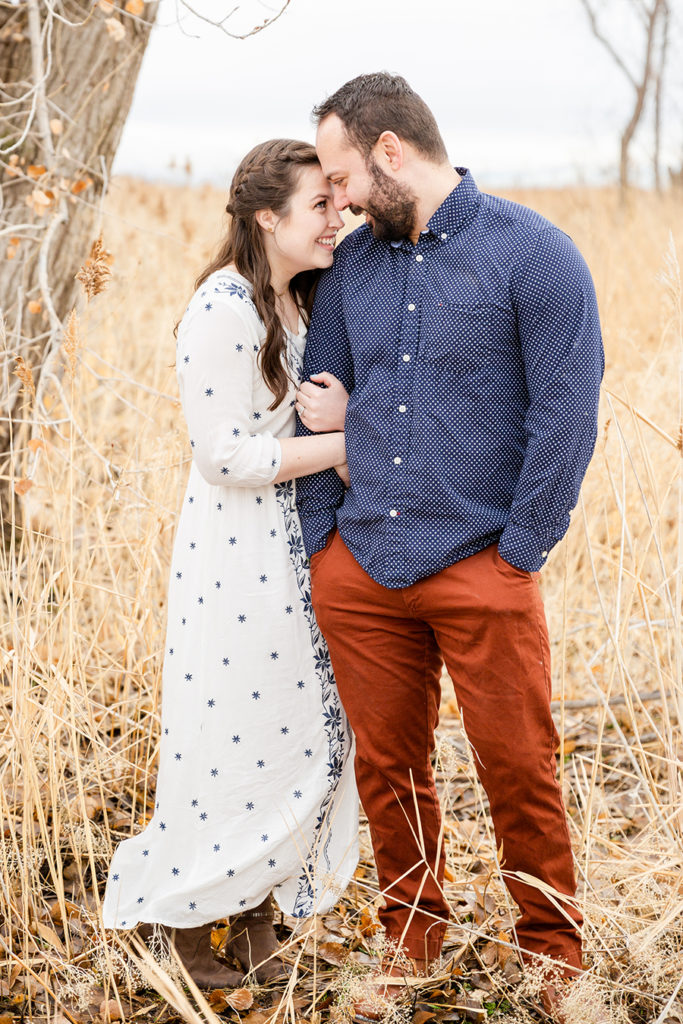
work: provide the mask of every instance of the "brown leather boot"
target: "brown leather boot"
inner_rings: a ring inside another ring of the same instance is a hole
[[[243,975],[236,971],[217,961],[214,957],[211,945],[211,934],[213,923],[194,928],[174,929],[161,925],[156,926],[166,942],[173,945],[177,954],[187,971],[199,988],[211,989],[239,987],[243,981]],[[153,933],[153,925],[139,925],[138,931],[142,938],[148,943]]]
[[[290,972],[279,957],[279,945],[273,925],[273,908],[270,894],[256,907],[229,919],[229,932],[225,947],[226,953],[236,959],[248,975],[252,975],[260,985],[288,977]]]

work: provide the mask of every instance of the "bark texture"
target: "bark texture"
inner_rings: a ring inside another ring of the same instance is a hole
[[[12,421],[18,407],[20,382],[14,374],[19,355],[31,369],[36,384],[49,353],[61,343],[61,324],[75,302],[79,286],[74,277],[88,255],[96,231],[99,202],[105,190],[157,9],[157,3],[125,0],[108,5],[87,0],[63,0],[50,6],[37,0],[9,4],[0,0],[0,305],[4,326],[0,343],[2,409],[0,427],[0,485],[0,500],[7,519],[9,465],[18,432]]]

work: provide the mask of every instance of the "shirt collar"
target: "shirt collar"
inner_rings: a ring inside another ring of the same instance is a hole
[[[470,172],[467,168],[455,167],[456,172],[461,176],[461,180],[428,221],[426,233],[431,234],[439,240],[445,241],[467,225],[474,218],[480,202],[480,193]],[[393,248],[412,248],[408,240],[402,240],[389,242]]]
[[[472,219],[476,213],[480,202],[480,193],[470,172],[467,168],[455,167],[456,172],[461,176],[461,180],[428,221],[427,228],[435,237],[445,240],[464,228]]]

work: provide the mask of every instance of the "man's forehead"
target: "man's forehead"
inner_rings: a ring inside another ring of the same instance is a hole
[[[316,146],[325,176],[330,177],[348,170],[350,165],[354,165],[360,156],[359,152],[348,139],[342,123],[335,115],[330,115],[318,125],[316,141]]]

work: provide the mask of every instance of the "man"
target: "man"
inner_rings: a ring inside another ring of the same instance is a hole
[[[595,443],[599,388],[604,366],[598,314],[590,273],[571,239],[535,212],[480,192],[467,169],[451,167],[434,116],[402,78],[381,73],[357,77],[316,108],[318,154],[338,208],[366,214],[366,223],[342,241],[318,288],[307,346],[304,378],[326,370],[338,376],[350,394],[345,423],[350,488],[332,471],[299,480],[297,498],[311,569],[314,607],[330,650],[340,694],[356,736],[358,787],[369,822],[385,908],[379,913],[389,938],[400,944],[421,970],[439,955],[449,912],[442,891],[444,856],[439,805],[430,760],[438,717],[442,658],[450,673],[480,778],[488,794],[504,878],[522,913],[515,929],[524,958],[551,957],[567,977],[581,970],[581,941],[570,838],[554,766],[558,737],[551,717],[549,643],[536,574],[566,530]],[[320,399],[317,386],[305,382],[299,394],[300,434]]]

